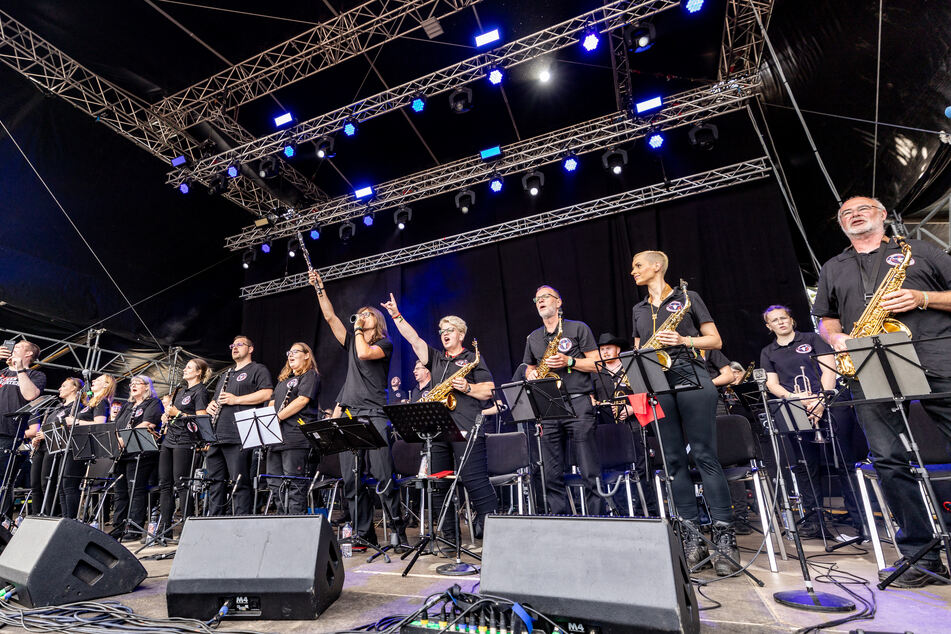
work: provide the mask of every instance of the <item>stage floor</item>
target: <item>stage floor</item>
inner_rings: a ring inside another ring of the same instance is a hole
[[[425,597],[457,583],[466,591],[475,588],[479,576],[443,577],[434,570],[449,560],[432,556],[421,557],[407,578],[400,577],[405,564],[396,557],[390,565],[380,560],[369,565],[361,552],[346,561],[346,579],[342,596],[315,621],[226,620],[220,627],[263,632],[333,632],[359,626],[392,614],[405,614],[416,609]],[[761,589],[746,577],[730,578],[702,588],[705,595],[723,606],[701,612],[702,632],[776,632],[791,631],[830,620],[840,615],[803,612],[781,606],[771,598],[774,591],[803,588],[799,564],[793,559],[779,562],[780,573],[769,573],[765,551],[749,570],[766,584]],[[951,631],[951,586],[932,585],[920,590],[878,590],[871,585],[878,606],[874,620],[859,621],[822,631],[843,632],[858,629],[881,632],[914,632],[918,634],[936,634]],[[172,564],[170,560],[142,560],[150,576],[134,592],[114,598],[144,616],[166,617],[165,585]],[[865,554],[851,547],[829,555],[823,553],[821,540],[805,541],[806,553],[820,563],[836,563],[839,570],[851,573],[870,581],[878,579],[871,548]],[[739,536],[745,562],[760,543],[756,536]],[[844,596],[843,591],[827,583],[816,582],[816,589]],[[173,548],[150,548],[140,553],[140,557],[167,551]],[[701,608],[716,604],[698,595]],[[870,591],[852,585],[853,590],[868,598]],[[886,559],[894,556],[894,549],[885,544]],[[714,579],[709,569],[701,574],[701,578]],[[787,541],[788,552],[794,552],[793,544]],[[25,631],[7,626],[4,631]],[[410,532],[410,539],[416,538],[416,530]]]

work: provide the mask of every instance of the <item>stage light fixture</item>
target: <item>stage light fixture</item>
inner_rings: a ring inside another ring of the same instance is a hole
[[[489,182],[489,186],[490,190],[494,193],[500,193],[503,187],[503,177],[496,172],[492,176]]]
[[[279,128],[292,122],[293,120],[293,115],[288,112],[280,115],[274,118],[274,122],[275,126]]]
[[[596,50],[600,42],[600,36],[597,29],[594,27],[589,27],[584,30],[582,38],[582,46],[586,52],[591,52]]]
[[[227,190],[229,182],[227,178],[224,174],[218,174],[212,178],[209,184],[208,191],[209,195],[216,195],[224,193]]]
[[[544,174],[539,171],[535,170],[523,175],[522,179],[523,188],[530,196],[535,197],[539,194],[544,184]]]
[[[628,163],[628,154],[624,149],[611,148],[602,155],[602,163],[604,167],[616,175],[620,175],[623,171],[624,166]]]
[[[319,239],[321,234],[320,228],[319,226],[315,226],[310,232],[310,238],[315,241]]]
[[[455,204],[462,214],[467,214],[474,205],[476,198],[475,193],[471,190],[467,189],[457,193],[454,198]]]
[[[499,66],[494,66],[489,69],[487,75],[488,79],[491,84],[495,85],[499,85],[503,81],[504,75],[503,71]]]
[[[278,175],[279,171],[279,160],[274,156],[270,156],[261,160],[258,171],[258,175],[263,179],[271,179]]]
[[[712,150],[719,136],[717,126],[711,123],[703,123],[705,124],[692,126],[688,132],[688,137],[691,145],[706,151]]]
[[[567,172],[575,172],[579,166],[579,162],[577,156],[572,153],[568,153],[564,158],[562,162],[563,169]]]
[[[550,69],[546,68],[539,72],[538,78],[541,83],[548,83],[551,78],[551,73]]]
[[[287,254],[289,258],[295,258],[298,250],[300,249],[300,241],[296,238],[292,238],[288,241],[287,250]]]
[[[412,218],[412,209],[406,206],[402,206],[394,212],[394,222],[399,230],[403,230]]]
[[[242,253],[242,268],[246,270],[250,268],[250,266],[256,259],[256,252],[251,248],[249,248]]]
[[[187,162],[186,156],[182,155],[172,159],[171,162],[172,167],[179,167],[184,166]]]
[[[367,211],[362,218],[363,224],[368,227],[372,226],[374,222],[374,216],[373,212]]]
[[[473,93],[472,89],[464,86],[456,89],[450,94],[449,101],[451,109],[454,113],[459,114],[469,112],[473,106]]]
[[[285,157],[289,159],[295,157],[297,150],[297,142],[292,139],[284,143],[282,151]]]
[[[413,98],[410,105],[412,110],[416,113],[420,113],[424,111],[426,103],[426,97],[420,95]]]
[[[261,251],[266,254],[270,253],[271,249],[271,245],[270,241],[267,241],[261,244]]]
[[[226,172],[227,176],[232,179],[237,177],[240,173],[239,165],[236,161],[227,167]]]
[[[498,145],[480,151],[480,156],[482,160],[496,159],[501,157],[501,149]]]
[[[640,23],[642,24],[629,25],[623,29],[623,36],[625,44],[629,51],[633,53],[640,53],[648,50],[655,44],[656,38],[656,30],[652,23]]]
[[[698,12],[702,9],[705,0],[687,0],[682,3],[682,7],[690,14],[694,14]]]
[[[354,189],[354,195],[356,199],[362,199],[372,197],[374,193],[372,186],[365,186],[365,187]]]
[[[500,33],[498,29],[494,29],[475,36],[475,44],[478,48],[500,40]]]
[[[332,158],[335,156],[334,145],[334,138],[329,136],[324,136],[315,142],[316,154],[317,158],[323,160],[323,159]]]
[[[663,145],[665,141],[663,134],[659,131],[652,131],[648,136],[647,143],[650,148],[654,150],[659,150]]]
[[[357,131],[357,122],[353,119],[348,119],[344,124],[342,128],[345,135],[349,137],[353,137]]]
[[[348,241],[354,236],[356,228],[354,224],[350,221],[346,221],[341,224],[338,230],[338,235],[340,239],[344,242]]]
[[[184,195],[189,193],[193,185],[193,180],[190,178],[186,178],[177,186],[180,193]]]
[[[655,97],[635,103],[634,108],[634,112],[640,116],[661,109],[663,106],[663,99],[659,96],[655,96]]]

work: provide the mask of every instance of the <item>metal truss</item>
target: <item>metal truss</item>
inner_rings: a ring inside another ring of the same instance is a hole
[[[372,205],[374,211],[406,204],[487,180],[496,172],[504,176],[558,161],[567,150],[580,153],[606,148],[642,136],[652,129],[661,127],[669,129],[741,109],[746,101],[754,95],[758,85],[755,78],[741,78],[669,96],[664,109],[650,119],[633,119],[624,110],[505,146],[500,159],[488,164],[475,155],[377,185]],[[367,206],[348,194],[299,211],[297,215],[278,221],[275,225],[258,228],[250,225],[240,234],[226,238],[225,248],[237,250],[258,244],[266,240],[290,236],[303,229],[358,217],[365,213]]]
[[[765,156],[720,168],[632,190],[618,194],[423,243],[322,268],[320,272],[324,282],[406,264],[548,230],[620,213],[633,209],[708,192],[743,183],[767,178],[771,172]],[[248,300],[307,286],[307,273],[300,273],[282,278],[241,288],[241,298]]]
[[[760,66],[764,39],[758,28],[755,15],[758,10],[764,25],[768,25],[775,0],[728,0],[725,29],[721,46],[719,79],[723,80],[734,75],[747,75],[757,73]]]
[[[371,0],[317,25],[309,30],[160,101],[154,105],[157,114],[185,129],[203,121],[216,118],[223,112],[272,93],[288,85],[422,28],[423,20],[444,18],[482,0]]]
[[[490,67],[498,65],[508,68],[576,44],[579,36],[585,28],[593,26],[602,31],[609,31],[631,21],[650,16],[679,5],[681,0],[648,0],[633,3],[629,0],[612,0],[604,6],[447,67],[299,124],[292,131],[298,142],[306,142],[337,131],[347,119],[353,118],[362,121],[408,105],[419,94],[431,96],[482,78]],[[197,179],[207,179],[219,172],[231,161],[250,162],[278,152],[287,133],[281,130],[239,147],[199,161],[190,172]],[[168,183],[172,183],[182,177],[180,172],[169,173]]]

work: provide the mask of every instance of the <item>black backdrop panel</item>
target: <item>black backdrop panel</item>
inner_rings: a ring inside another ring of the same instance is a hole
[[[394,292],[402,313],[426,340],[437,346],[437,319],[451,313],[468,321],[470,339],[475,336],[498,384],[508,380],[521,362],[526,334],[541,324],[531,300],[537,285],[550,283],[562,293],[566,318],[584,320],[597,335],[606,331],[631,338],[631,307],[642,296],[629,277],[632,254],[645,249],[662,249],[671,257],[668,281],[675,283],[682,276],[705,300],[723,337],[725,355],[744,364],[759,357],[759,350],[771,340],[760,315],[763,308],[774,303],[789,303],[799,323],[807,323],[808,311],[781,195],[772,180],[741,186],[418,262],[328,283],[326,288],[338,314],[349,326],[348,317],[363,304],[378,305]],[[346,358],[320,315],[313,289],[308,288],[245,302],[243,329],[256,343],[255,357],[276,372],[284,365],[284,353],[293,341],[314,342],[317,360],[325,382],[320,403],[330,407],[344,379]],[[390,375],[400,374],[407,389],[412,383],[413,350],[390,327],[396,346]]]

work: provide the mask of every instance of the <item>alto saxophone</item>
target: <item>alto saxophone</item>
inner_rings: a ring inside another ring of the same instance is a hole
[[[563,331],[563,318],[559,316],[559,326],[555,335],[547,346],[539,363],[536,367],[537,379],[552,378],[559,379],[558,387],[560,387],[560,377],[554,371],[550,369],[546,361],[550,357],[557,353],[559,343],[561,339]]]
[[[477,340],[473,339],[473,348],[476,354],[475,359],[463,366],[457,371],[432,389],[425,397],[421,398],[419,402],[442,402],[450,412],[455,409],[457,405],[457,400],[453,392],[453,388],[451,384],[454,379],[464,377],[468,374],[479,364],[480,356]]]
[[[669,354],[660,348],[664,347],[657,339],[657,333],[664,331],[675,331],[680,324],[690,308],[691,303],[689,295],[687,292],[687,282],[681,278],[679,287],[685,298],[683,306],[669,316],[647,341],[641,344],[641,348],[649,348],[654,349],[659,362],[665,370],[669,370],[672,364],[672,360]]]
[[[868,337],[884,333],[903,332],[911,337],[912,333],[906,325],[899,321],[890,317],[890,312],[881,308],[882,299],[885,294],[901,289],[906,276],[906,270],[911,260],[911,248],[902,237],[897,237],[896,241],[900,247],[903,255],[902,261],[891,268],[886,275],[860,317],[855,323],[850,334],[852,338]],[[849,353],[841,352],[835,355],[836,366],[839,373],[848,377],[855,377],[856,369]]]

